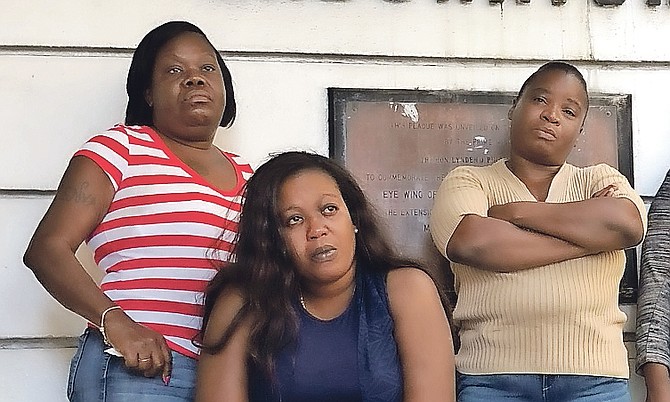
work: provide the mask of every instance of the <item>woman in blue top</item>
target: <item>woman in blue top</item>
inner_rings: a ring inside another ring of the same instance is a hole
[[[235,251],[236,262],[220,271],[212,281],[206,295],[203,337],[203,352],[199,361],[196,401],[449,401],[454,401],[454,358],[450,327],[435,284],[416,263],[399,258],[381,232],[370,206],[359,186],[347,171],[328,158],[304,152],[288,152],[275,157],[260,167],[248,182]]]

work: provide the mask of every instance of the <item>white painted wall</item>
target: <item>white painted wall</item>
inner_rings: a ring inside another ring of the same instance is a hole
[[[144,34],[155,26],[170,19],[186,19],[201,27],[228,60],[234,79],[239,109],[236,125],[219,133],[217,143],[244,156],[256,166],[272,151],[290,149],[308,149],[328,154],[328,115],[326,93],[328,87],[432,89],[516,91],[525,78],[546,59],[564,59],[575,63],[584,73],[592,92],[632,93],[635,187],[644,195],[653,196],[670,164],[670,124],[665,123],[667,96],[670,92],[670,6],[648,8],[642,0],[627,0],[621,7],[601,8],[589,0],[570,0],[562,7],[551,6],[551,0],[533,0],[528,6],[508,0],[501,6],[490,6],[487,0],[460,1],[412,0],[401,4],[380,0],[212,0],[22,1],[0,0],[0,122],[0,166],[0,401],[64,401],[68,361],[73,351],[55,342],[48,348],[33,348],[17,338],[73,337],[79,334],[85,323],[50,299],[21,262],[21,253],[52,197],[32,190],[54,190],[71,154],[90,136],[122,120],[125,107],[125,78],[132,51]],[[632,383],[635,400],[644,400],[643,384],[635,376]]]

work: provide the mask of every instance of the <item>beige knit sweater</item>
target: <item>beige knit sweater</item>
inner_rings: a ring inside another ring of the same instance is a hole
[[[452,262],[458,300],[454,313],[455,324],[460,326],[461,347],[456,358],[457,370],[467,374],[525,373],[561,374],[577,374],[628,378],[627,354],[622,337],[622,328],[627,316],[618,308],[618,286],[625,267],[625,252],[613,251],[511,273],[496,273]],[[486,216],[489,206],[518,201],[536,201],[528,189],[505,165],[505,159],[485,167],[460,167],[453,170],[444,180],[438,192],[431,215],[430,229],[435,243],[442,254],[446,254],[446,245],[463,216],[470,214]],[[613,168],[603,164],[582,169],[565,163],[554,178],[546,202],[558,203],[585,200],[609,184],[617,184],[618,190],[615,196],[628,198],[634,202],[646,228],[646,211],[642,200],[631,187],[626,178]]]

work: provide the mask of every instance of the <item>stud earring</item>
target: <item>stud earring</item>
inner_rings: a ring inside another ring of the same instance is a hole
[[[356,227],[354,227],[354,233],[357,234],[358,232],[358,228]]]

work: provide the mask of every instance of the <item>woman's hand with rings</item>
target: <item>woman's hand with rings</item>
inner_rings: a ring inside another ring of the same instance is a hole
[[[145,377],[153,377],[161,373],[164,384],[168,385],[170,380],[172,365],[172,355],[163,336],[159,333],[135,322],[121,310],[114,310],[109,313],[105,320],[105,331],[109,341],[115,349],[122,354],[126,366],[137,371]]]

